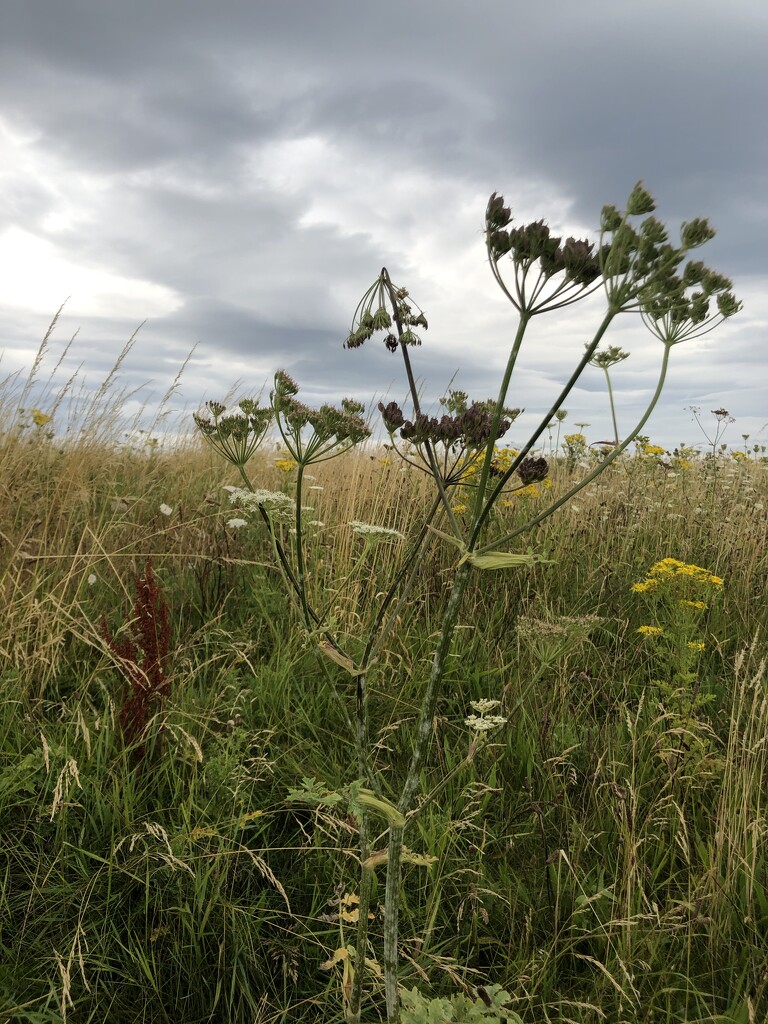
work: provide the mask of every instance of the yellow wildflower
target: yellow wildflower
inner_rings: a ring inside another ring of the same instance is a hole
[[[43,427],[52,420],[51,415],[44,413],[40,410],[36,408],[31,411],[31,417],[36,426]]]
[[[686,646],[691,650],[699,652],[705,650],[705,645],[703,642],[693,641],[689,641]]]
[[[703,610],[707,607],[705,602],[698,600],[691,600],[681,599],[679,603],[684,606],[699,610]]]
[[[642,625],[637,630],[638,633],[644,636],[657,636],[663,634],[663,630],[661,627],[650,625]]]
[[[658,579],[649,579],[633,584],[630,589],[633,592],[640,593],[650,591],[655,589],[659,586],[660,582]]]

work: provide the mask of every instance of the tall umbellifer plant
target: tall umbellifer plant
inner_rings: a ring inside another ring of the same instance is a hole
[[[360,824],[361,873],[356,944],[342,955],[347,968],[346,1017],[353,1024],[360,1019],[372,873],[386,866],[383,959],[387,1022],[427,1018],[431,1008],[411,992],[402,1008],[398,979],[398,917],[403,862],[425,863],[428,859],[403,845],[407,828],[425,806],[414,807],[463,596],[473,573],[530,565],[538,556],[513,550],[517,539],[553,513],[618,458],[645,425],[662,392],[672,348],[709,331],[741,308],[731,292],[731,282],[688,255],[715,235],[705,219],[683,223],[678,242],[671,242],[666,228],[653,215],[653,196],[638,182],[623,209],[603,207],[598,241],[554,237],[543,221],[516,226],[503,198],[494,192],[485,211],[485,241],[490,268],[500,288],[517,313],[517,325],[496,398],[471,403],[462,392],[451,392],[440,418],[423,411],[410,357],[428,326],[425,314],[384,268],[360,301],[344,346],[355,350],[379,334],[390,351],[401,355],[408,385],[410,410],[393,403],[378,405],[394,450],[408,462],[424,470],[434,481],[434,498],[422,524],[410,538],[366,631],[353,651],[346,649],[322,610],[316,608],[308,589],[307,514],[301,502],[306,467],[333,457],[369,437],[361,406],[351,401],[314,410],[299,402],[297,386],[283,370],[277,373],[268,411],[252,405],[229,414],[216,404],[196,419],[204,437],[237,467],[245,487],[233,490],[232,500],[262,516],[288,586],[327,666],[343,669],[355,679],[355,707],[347,707],[345,686],[336,690],[357,754],[358,777],[341,795],[308,778],[290,796],[322,804],[347,799]],[[504,535],[492,535],[492,510],[502,494],[547,477],[547,460],[530,454],[620,314],[637,313],[661,345],[660,376],[647,407],[630,433],[585,476],[538,514]],[[428,546],[437,542],[456,548],[455,567],[412,738],[412,756],[398,794],[389,793],[374,767],[369,736],[367,679],[418,576],[417,568]],[[512,458],[496,460],[494,448],[520,410],[507,408],[507,396],[526,331],[534,318],[572,305],[602,289],[606,311],[584,353],[527,440]],[[248,477],[247,458],[261,438],[270,414],[297,466],[296,497],[255,489]],[[476,732],[467,757],[472,757],[488,732],[503,725],[505,718],[488,714],[495,702],[480,702],[466,724]],[[397,530],[352,523],[369,545],[391,541]],[[388,848],[371,850],[369,817],[386,823]],[[470,495],[467,512],[459,518],[453,509],[457,487]],[[284,547],[281,522],[289,518],[294,530],[291,550]]]

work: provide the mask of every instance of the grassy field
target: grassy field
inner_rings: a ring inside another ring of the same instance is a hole
[[[358,769],[347,725],[355,700],[354,679],[319,649],[287,596],[266,531],[255,516],[240,526],[225,489],[238,477],[197,441],[170,447],[126,440],[110,429],[110,412],[91,405],[85,429],[63,437],[39,409],[6,418],[0,448],[0,816],[0,1022],[258,1022],[343,1020],[344,961],[333,954],[351,943],[358,872],[357,821],[343,805],[307,808],[287,796],[306,778],[333,790],[354,782]],[[406,866],[401,913],[402,984],[438,995],[499,983],[524,1022],[710,1022],[756,1024],[768,1018],[768,820],[765,801],[768,686],[765,674],[768,467],[760,454],[688,458],[638,452],[621,460],[524,540],[549,563],[474,576],[463,604],[420,789],[440,792],[418,817],[407,841],[433,863]],[[359,449],[315,471],[306,496],[314,517],[308,543],[308,590],[352,651],[399,564],[402,542],[366,548],[348,525],[356,519],[411,533],[432,498],[425,478],[381,449]],[[369,679],[376,771],[394,794],[408,765],[411,725],[419,703],[457,552],[436,538]],[[582,473],[560,451],[547,481],[509,499],[495,515],[511,529]],[[382,885],[373,888],[364,1020],[381,1019],[380,957]],[[498,699],[507,722],[468,760],[470,701]],[[125,710],[138,671],[161,670],[166,698],[151,705],[133,733]],[[248,466],[257,487],[290,491],[293,470],[264,448]],[[154,665],[140,639],[141,581],[151,579],[160,634]]]

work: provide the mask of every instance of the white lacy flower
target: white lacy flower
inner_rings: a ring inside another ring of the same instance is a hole
[[[230,500],[231,504],[237,504],[246,509],[256,510],[261,506],[276,519],[289,520],[295,517],[296,506],[294,501],[290,496],[283,493],[260,489],[252,491],[241,488],[228,486],[224,488],[230,492]]]
[[[167,517],[171,515],[173,511],[172,507],[166,504],[167,503],[162,503],[159,507],[159,511],[165,516]]]
[[[369,540],[405,540],[405,536],[400,532],[396,530],[359,521],[353,521],[348,524],[355,533]]]
[[[476,711],[482,715],[486,714],[489,711],[493,710],[501,705],[501,701],[490,699],[482,699],[475,701],[471,701],[470,706]]]
[[[247,520],[240,518],[233,518],[227,521],[227,527],[234,529],[239,529],[247,525]]]
[[[471,715],[464,719],[466,725],[472,730],[478,733],[488,732],[501,727],[507,723],[508,719],[502,716],[487,716],[479,717],[475,715]]]
[[[97,576],[92,572],[87,578],[87,582],[88,586],[93,586],[97,580]]]

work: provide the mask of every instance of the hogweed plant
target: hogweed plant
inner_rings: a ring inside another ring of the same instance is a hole
[[[403,542],[395,525],[350,524],[366,544],[386,538],[395,554],[388,588],[378,596],[362,636],[349,638],[336,629],[329,610],[313,599],[306,532],[311,511],[303,505],[306,468],[348,450],[370,437],[361,405],[351,400],[314,410],[299,402],[297,384],[282,370],[276,374],[268,412],[251,403],[230,414],[215,402],[196,420],[204,438],[237,469],[244,487],[231,490],[234,504],[261,517],[304,625],[332,676],[342,669],[354,680],[354,709],[348,708],[347,689],[337,677],[334,692],[348,724],[357,759],[357,778],[338,794],[311,778],[291,793],[291,799],[322,805],[345,802],[359,823],[360,878],[356,919],[356,940],[333,961],[344,964],[345,1017],[354,1024],[360,1020],[367,963],[371,963],[368,933],[372,884],[376,870],[385,870],[382,966],[387,1024],[407,1019],[433,1019],[417,998],[400,994],[398,921],[403,863],[430,864],[429,852],[411,852],[403,841],[410,826],[443,786],[421,795],[421,777],[465,591],[473,572],[524,567],[545,560],[535,552],[516,549],[519,539],[561,507],[619,457],[646,424],[662,393],[672,349],[685,340],[703,335],[740,309],[729,280],[687,257],[715,234],[703,218],[683,224],[677,244],[653,213],[656,203],[640,182],[631,191],[625,210],[603,207],[598,242],[556,237],[542,220],[514,227],[511,211],[496,192],[490,197],[485,214],[485,241],[489,267],[501,291],[516,311],[517,324],[495,399],[472,401],[462,392],[450,392],[438,417],[423,410],[411,358],[428,327],[427,317],[403,287],[395,285],[385,267],[358,304],[344,347],[357,350],[378,334],[389,351],[401,357],[408,387],[410,409],[394,402],[378,404],[394,455],[429,475],[435,490],[421,524]],[[541,436],[554,421],[587,366],[600,358],[597,350],[617,316],[635,313],[662,346],[658,382],[645,411],[625,438],[604,453],[585,475],[541,510],[507,532],[496,529],[495,507],[511,492],[545,481],[550,470],[545,459],[531,455]],[[369,731],[369,676],[387,662],[381,654],[419,577],[419,567],[429,547],[440,544],[456,550],[448,594],[411,738],[411,756],[398,792],[392,792],[390,776],[377,771]],[[496,446],[520,411],[508,407],[508,394],[526,332],[535,317],[558,312],[602,290],[605,300],[604,315],[577,364],[525,443],[499,457]],[[259,490],[249,479],[247,461],[268,431],[268,420],[275,423],[288,457],[295,463],[295,496]],[[502,727],[510,709],[490,718],[485,704],[479,714],[468,714],[467,727],[473,735],[462,769],[491,732]],[[373,823],[385,830],[386,846],[372,846]],[[378,985],[378,967],[368,975]]]

